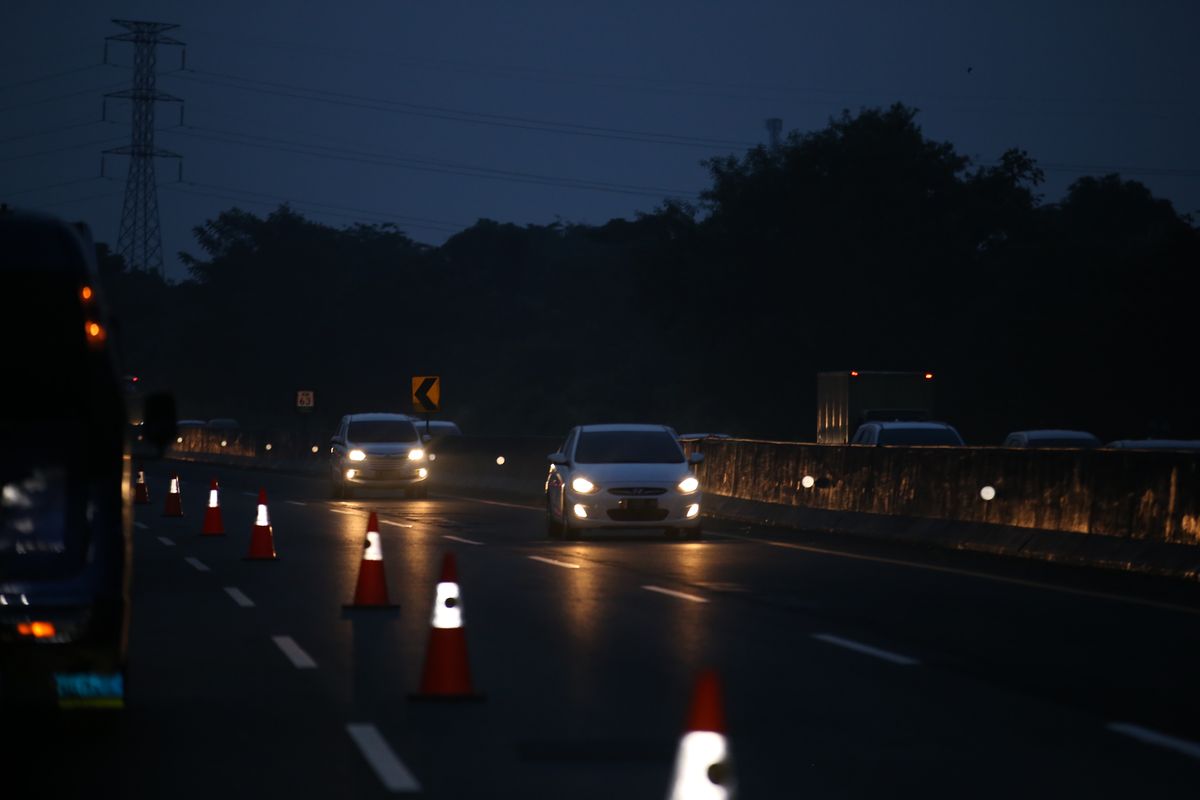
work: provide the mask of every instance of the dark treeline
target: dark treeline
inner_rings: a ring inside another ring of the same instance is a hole
[[[1078,179],[1059,203],[1041,202],[1039,167],[1024,151],[1010,150],[993,166],[981,166],[922,134],[911,109],[898,106],[843,115],[818,132],[792,134],[783,146],[708,161],[712,181],[698,208],[669,200],[653,212],[594,226],[564,223],[522,227],[482,220],[433,249],[388,226],[327,227],[282,207],[264,219],[235,208],[195,229],[199,254],[183,256],[192,279],[173,285],[130,269],[101,247],[104,277],[121,315],[127,362],[152,386],[175,390],[183,417],[236,416],[255,426],[292,419],[295,390],[315,389],[320,431],[342,412],[407,409],[410,375],[441,374],[445,415],[475,433],[559,433],[582,421],[661,421],[686,429],[793,439],[813,436],[816,371],[832,369],[913,369],[938,373],[938,416],[958,425],[970,443],[997,443],[1007,430],[1052,426],[1091,429],[1103,438],[1200,435],[1200,406],[1185,390],[1194,373],[1200,232],[1141,184],[1112,176]]]

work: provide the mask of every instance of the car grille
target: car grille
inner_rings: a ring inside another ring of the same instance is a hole
[[[664,494],[667,490],[663,488],[647,487],[622,487],[618,488],[613,488],[609,489],[609,493],[620,496],[656,496]]]
[[[413,479],[417,477],[417,473],[416,469],[410,468],[379,468],[377,469],[365,469],[359,472],[359,477],[365,480],[402,480]]]
[[[621,509],[615,509],[607,512],[610,519],[614,521],[625,522],[633,522],[640,521],[651,522],[664,520],[668,515],[669,511],[665,509],[631,510]]]

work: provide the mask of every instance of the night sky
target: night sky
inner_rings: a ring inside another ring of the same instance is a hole
[[[1194,46],[1200,11],[1198,3],[1037,2],[903,3],[702,2],[357,2],[40,2],[8,1],[0,30],[0,200],[88,221],[99,240],[115,244],[127,161],[111,155],[100,179],[100,150],[129,142],[129,104],[110,100],[107,123],[100,120],[102,94],[129,87],[133,45],[110,45],[110,66],[101,65],[105,37],[121,33],[112,18],[179,23],[173,34],[187,43],[187,72],[181,72],[178,48],[159,48],[159,89],[186,99],[183,128],[175,104],[159,105],[157,144],[184,155],[182,184],[173,161],[158,162],[159,201],[168,277],[186,277],[175,253],[196,248],[189,229],[234,204],[263,214],[285,199],[308,216],[336,225],[392,221],[419,241],[436,244],[481,217],[517,223],[600,222],[654,208],[666,195],[694,201],[708,179],[700,161],[765,141],[764,119],[782,117],[785,130],[820,128],[839,111],[902,102],[918,107],[925,132],[984,164],[1013,146],[1025,147],[1046,171],[1045,198],[1053,202],[1078,175],[1118,171],[1171,200],[1179,211],[1200,215],[1200,48]]]

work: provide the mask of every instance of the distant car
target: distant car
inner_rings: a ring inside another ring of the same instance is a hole
[[[1200,451],[1200,440],[1140,439],[1142,440],[1120,440],[1111,442],[1106,445],[1107,448],[1124,449],[1159,450]]]
[[[222,430],[227,431],[240,429],[240,425],[236,419],[228,418],[216,418],[208,420],[204,427],[214,430]]]
[[[1094,435],[1088,432],[1069,430],[1043,429],[1012,432],[1006,436],[1003,446],[1015,448],[1083,449],[1089,449],[1099,447],[1102,442]]]
[[[702,454],[686,458],[673,430],[661,425],[610,424],[578,426],[570,431],[560,452],[549,455],[550,467],[545,487],[547,534],[554,538],[578,538],[584,529],[611,528],[663,528],[668,535],[682,533],[692,539],[701,535],[701,490],[688,464],[700,463]]]
[[[423,441],[427,442],[450,436],[463,436],[462,431],[456,423],[446,420],[435,420],[427,421],[422,419],[410,418]]]
[[[859,426],[850,443],[854,445],[931,446],[962,446],[964,442],[957,430],[951,425],[940,422],[890,421],[866,422]]]
[[[427,480],[429,476],[429,466],[423,445],[411,419],[402,414],[380,413],[363,413],[344,416],[331,440],[330,474],[333,497],[338,498],[352,498],[356,488],[404,489],[409,497],[427,498]]]

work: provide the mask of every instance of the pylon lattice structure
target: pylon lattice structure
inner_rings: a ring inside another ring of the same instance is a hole
[[[157,46],[161,44],[183,46],[184,42],[162,34],[179,26],[175,24],[115,19],[114,23],[127,29],[127,33],[106,37],[104,62],[108,64],[107,41],[132,42],[135,47],[132,85],[130,89],[106,94],[107,98],[130,99],[132,108],[131,142],[129,146],[106,150],[104,154],[130,156],[117,249],[131,268],[163,274],[163,258],[155,173],[155,158],[182,158],[179,154],[156,147],[154,139],[156,102],[182,102],[182,98],[156,91]]]

